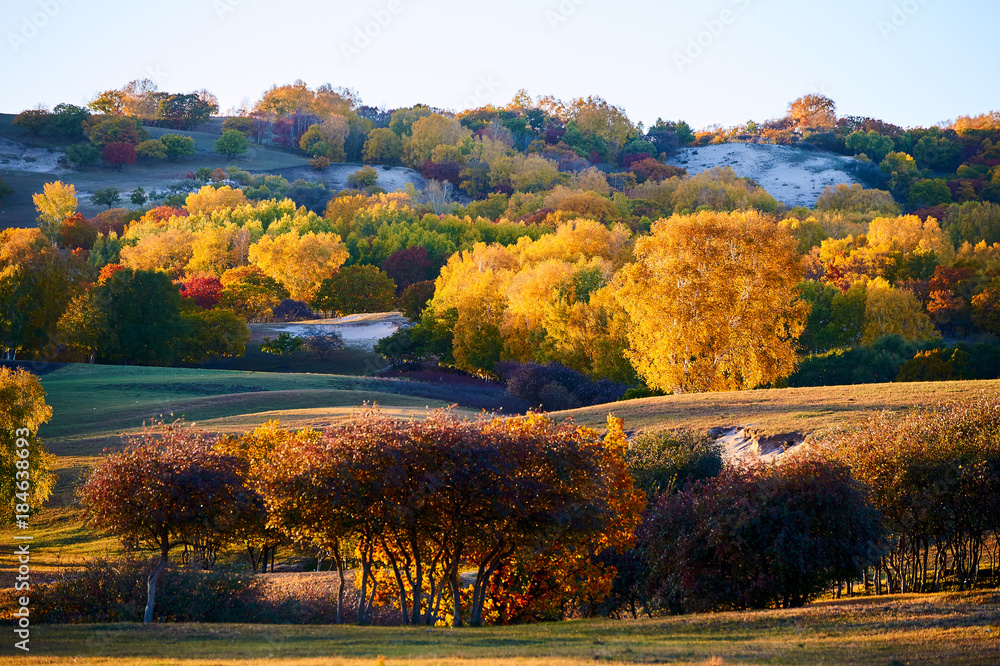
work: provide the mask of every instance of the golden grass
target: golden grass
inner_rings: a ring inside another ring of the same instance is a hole
[[[896,411],[974,396],[984,392],[994,394],[1000,393],[1000,380],[976,380],[940,382],[872,384],[671,395],[596,406],[553,413],[558,417],[572,417],[577,424],[603,428],[609,411],[625,419],[625,428],[641,430],[660,427],[705,429],[716,426],[756,426],[766,435],[791,432],[813,433],[832,427],[856,423],[862,419],[865,411],[886,409]]]
[[[798,609],[719,613],[634,620],[589,620],[530,625],[469,629],[303,625],[110,625],[38,626],[32,636],[32,658],[20,661],[47,665],[72,656],[80,664],[226,664],[267,659],[269,663],[303,666],[315,664],[376,664],[381,654],[385,664],[574,664],[595,663],[762,664],[1000,664],[1000,594],[979,592],[831,600]]]

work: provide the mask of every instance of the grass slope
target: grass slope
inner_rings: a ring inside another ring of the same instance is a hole
[[[755,426],[765,435],[794,432],[811,433],[837,426],[846,426],[859,422],[868,410],[891,410],[896,411],[974,396],[984,392],[994,394],[1000,392],[1000,380],[872,384],[709,393],[682,394],[641,399],[559,412],[554,416],[573,418],[578,424],[602,428],[609,411],[624,419],[626,428],[640,430],[656,428],[684,428],[705,429],[716,426]]]
[[[1000,597],[993,593],[959,593],[821,601],[801,609],[719,613],[637,620],[590,620],[508,627],[469,629],[386,627],[257,625],[97,625],[32,627],[32,658],[20,657],[23,663],[50,664],[72,656],[79,664],[235,664],[253,658],[284,665],[327,664],[375,664],[380,654],[386,657],[384,664],[574,664],[595,663],[762,664],[1000,664]],[[183,655],[183,661],[162,658],[166,654]]]
[[[141,186],[148,191],[154,188],[160,189],[185,178],[185,174],[200,167],[223,168],[233,165],[252,172],[261,172],[309,166],[305,157],[251,145],[247,153],[233,159],[214,153],[214,142],[219,136],[214,132],[171,130],[149,127],[150,138],[158,138],[167,132],[194,138],[197,154],[174,161],[141,159],[136,164],[125,167],[121,170],[99,166],[92,166],[82,170],[61,169],[52,173],[14,171],[0,169],[0,176],[15,192],[0,204],[0,229],[18,226],[33,226],[36,214],[30,195],[42,190],[44,183],[58,180],[74,184],[80,196],[80,212],[89,217],[106,208],[89,203],[86,197],[97,188],[118,187],[123,193],[124,202],[135,187]],[[13,114],[0,114],[0,136],[29,145],[49,148],[61,151],[71,144],[86,141],[81,137],[71,142],[47,135],[35,136],[12,125]]]

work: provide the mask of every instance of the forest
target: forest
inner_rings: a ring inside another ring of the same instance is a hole
[[[75,169],[127,169],[138,161],[190,164],[186,179],[160,191],[97,189],[88,200],[107,209],[86,219],[73,184],[55,180],[33,195],[38,221],[0,235],[0,342],[5,359],[162,365],[189,364],[241,354],[248,339],[245,324],[298,313],[342,314],[400,309],[416,324],[383,341],[378,350],[397,366],[429,361],[508,384],[525,364],[549,369],[547,408],[578,405],[593,382],[611,382],[633,395],[782,386],[1000,377],[997,263],[1000,250],[1000,115],[963,116],[945,126],[905,129],[871,117],[837,116],[834,101],[816,93],[794,100],[784,118],[695,131],[681,120],[633,125],[625,111],[596,96],[568,101],[521,92],[507,105],[452,113],[422,105],[388,111],[363,105],[357,92],[325,85],[312,90],[302,81],[269,89],[256,103],[223,120],[213,149],[236,166],[212,169],[196,166],[194,140],[179,133],[209,121],[219,105],[207,90],[183,95],[161,92],[147,79],[96,95],[86,108],[67,104],[21,112],[12,122],[26,136],[57,136],[66,143],[64,160]],[[725,165],[693,175],[667,162],[677,151],[725,143],[778,144],[848,156],[855,182],[828,187],[811,207],[790,208]],[[250,145],[302,155],[320,172],[336,162],[419,170],[427,186],[385,192],[371,166],[358,168],[344,191],[330,191],[320,182],[245,171],[237,164]],[[169,130],[150,139],[148,127]]]

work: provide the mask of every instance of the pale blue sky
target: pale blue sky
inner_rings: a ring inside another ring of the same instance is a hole
[[[684,119],[696,127],[781,117],[792,99],[809,92],[821,92],[836,100],[838,113],[875,116],[904,126],[929,125],[961,115],[1000,109],[1000,49],[996,42],[1000,3],[983,0],[855,0],[816,2],[809,0],[712,0],[705,2],[618,0],[508,0],[504,2],[441,0],[359,0],[352,2],[237,0],[4,0],[0,23],[0,112],[16,112],[39,104],[84,103],[98,92],[144,76],[156,79],[161,90],[181,93],[204,87],[218,95],[223,111],[247,98],[251,104],[270,86],[302,79],[312,87],[326,82],[357,89],[365,103],[393,108],[419,102],[459,110],[473,103],[505,103],[523,86],[533,95],[553,94],[564,99],[595,94],[625,108],[632,120]],[[370,44],[354,39],[380,12],[383,25],[370,24]]]

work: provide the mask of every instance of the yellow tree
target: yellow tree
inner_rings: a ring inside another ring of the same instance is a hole
[[[752,210],[729,213],[703,211],[695,215],[677,215],[654,223],[651,235],[636,240],[635,260],[616,275],[617,296],[630,319],[628,356],[640,375],[654,388],[677,392],[745,389],[768,384],[792,372],[796,358],[794,342],[803,329],[808,306],[795,300],[795,286],[802,276],[794,238],[767,216]]]
[[[343,265],[350,254],[337,234],[311,232],[301,235],[293,230],[273,238],[266,235],[249,248],[249,260],[265,274],[282,284],[296,300],[311,301],[321,283]]]
[[[173,280],[181,278],[193,254],[193,247],[196,237],[192,232],[177,228],[168,228],[162,233],[146,235],[136,245],[123,247],[120,253],[120,262],[126,266],[135,270],[159,270],[167,272]]]
[[[404,152],[404,159],[407,164],[413,166],[420,166],[425,160],[430,159],[436,147],[440,145],[453,146],[460,144],[467,138],[471,137],[471,131],[464,127],[456,118],[437,114],[432,114],[413,123],[411,136],[405,141]]]
[[[33,194],[32,199],[38,213],[39,228],[54,244],[58,238],[61,225],[67,218],[75,213],[78,205],[74,184],[65,184],[60,181],[51,182],[44,184],[42,193]]]
[[[883,335],[898,334],[911,342],[939,337],[928,315],[924,311],[918,298],[910,291],[893,288],[885,279],[878,277],[867,284],[867,296],[865,312],[865,329],[861,339],[862,344],[869,345]]]
[[[191,215],[195,215],[199,213],[210,213],[217,210],[236,208],[250,203],[241,190],[225,186],[218,188],[206,185],[197,192],[187,196],[185,206]]]

